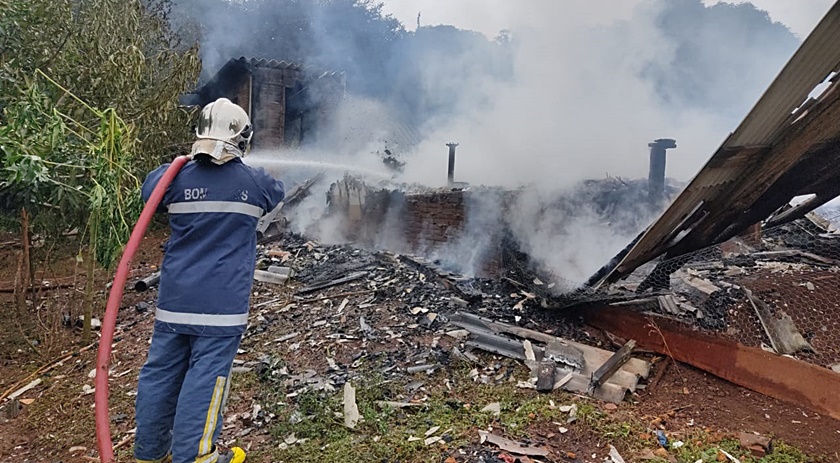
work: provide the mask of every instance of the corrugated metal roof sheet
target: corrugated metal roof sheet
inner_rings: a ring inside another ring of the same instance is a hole
[[[284,60],[278,60],[244,56],[237,59],[231,59],[228,64],[238,62],[246,65],[252,67],[266,68],[284,70],[289,69],[303,72],[310,78],[320,79],[321,78],[345,75],[343,71],[327,71],[313,66],[309,66],[301,64],[288,62]]]
[[[388,133],[388,142],[396,144],[400,149],[408,149],[417,145],[423,140],[423,138],[418,129],[412,125],[403,123],[395,120],[392,124],[388,125],[385,132]]]
[[[735,147],[765,145],[773,142],[781,129],[790,121],[792,112],[804,102],[813,89],[827,78],[831,71],[836,70],[840,59],[840,47],[837,42],[837,36],[840,29],[840,9],[836,3],[794,55],[739,127],[725,143],[724,147]]]

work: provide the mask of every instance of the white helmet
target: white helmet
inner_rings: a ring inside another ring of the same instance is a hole
[[[236,157],[243,157],[248,154],[253,131],[248,115],[241,107],[224,98],[220,98],[204,107],[200,113],[196,130],[197,141],[192,146],[191,155],[202,154],[208,155],[215,164],[222,164]]]

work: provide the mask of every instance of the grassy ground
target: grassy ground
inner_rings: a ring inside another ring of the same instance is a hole
[[[342,392],[306,392],[287,400],[285,387],[267,377],[250,376],[247,387],[256,387],[258,397],[264,403],[275,403],[265,411],[277,415],[270,423],[270,432],[276,445],[262,449],[252,455],[255,461],[293,462],[316,461],[327,463],[353,461],[359,463],[399,462],[403,463],[476,461],[475,454],[480,452],[478,431],[491,429],[509,438],[540,445],[552,450],[551,461],[602,461],[610,445],[615,445],[629,462],[648,455],[654,463],[688,463],[720,461],[723,449],[744,463],[798,463],[812,461],[801,452],[782,443],[776,443],[774,453],[762,459],[753,458],[731,437],[700,430],[684,435],[677,433],[671,435],[672,442],[678,439],[684,444],[658,459],[653,453],[659,447],[653,428],[621,410],[633,407],[624,403],[616,410],[609,409],[602,403],[564,393],[541,394],[531,390],[516,388],[516,380],[497,384],[479,384],[473,381],[470,364],[451,365],[447,375],[417,376],[427,384],[419,407],[395,408],[377,405],[377,401],[399,400],[405,396],[405,382],[388,382],[372,367],[352,382],[357,389],[357,403],[364,420],[353,430],[344,426]],[[577,406],[577,420],[569,424],[569,414],[561,411],[560,405]],[[578,455],[578,449],[604,448],[603,455]],[[428,430],[438,428],[431,436],[440,436],[441,440],[427,446],[424,442]],[[483,410],[486,405],[498,402],[499,415]]]
[[[526,380],[527,369],[519,363],[481,354],[481,365],[441,362],[444,366],[431,376],[423,373],[408,377],[382,372],[386,365],[404,367],[417,359],[411,353],[436,352],[430,347],[442,334],[407,328],[414,320],[399,306],[359,307],[362,295],[346,308],[346,322],[327,305],[287,312],[266,310],[268,329],[247,339],[242,361],[257,361],[265,354],[287,359],[263,371],[235,375],[225,421],[224,442],[235,439],[248,448],[249,463],[307,462],[400,463],[479,461],[479,455],[491,463],[502,452],[490,442],[479,443],[480,429],[550,450],[550,456],[541,461],[603,462],[613,444],[628,462],[644,461],[688,463],[721,461],[721,448],[746,463],[837,462],[829,457],[817,461],[777,440],[774,453],[760,461],[749,456],[732,436],[717,430],[754,430],[767,434],[781,434],[806,448],[814,441],[833,454],[832,441],[835,423],[800,417],[801,412],[773,402],[749,400],[750,394],[728,385],[694,376],[689,381],[664,378],[656,393],[644,392],[615,407],[599,401],[560,392],[545,394],[515,387],[518,380]],[[82,463],[96,457],[93,427],[93,395],[84,393],[81,386],[94,384],[88,374],[94,366],[95,349],[75,357],[41,377],[45,383],[25,395],[28,401],[21,416],[9,422],[0,421],[0,456],[14,453],[22,461],[58,461]],[[134,393],[137,372],[145,357],[152,324],[152,314],[133,311],[136,302],[152,300],[150,295],[129,293],[121,312],[119,341],[114,350],[110,408],[113,442],[126,442],[117,452],[117,462],[131,462]],[[281,369],[298,373],[312,370],[323,376],[348,374],[357,390],[357,403],[364,420],[353,430],[344,427],[342,390],[302,392]],[[374,342],[333,343],[324,339],[331,332],[353,332],[361,315],[385,325],[403,327],[404,338]],[[1,357],[0,368],[6,388],[55,356],[40,359],[17,343]],[[332,319],[330,327],[310,328],[295,351],[272,340],[325,319]],[[72,290],[48,293],[51,311],[61,316],[61,307],[77,310]],[[671,442],[680,441],[685,445],[662,454],[654,432],[663,427]],[[145,261],[156,262],[158,240],[148,240]],[[410,401],[417,406],[398,408],[377,405],[377,401]],[[572,424],[561,406],[577,406],[577,419]],[[265,416],[252,420],[241,417],[253,411],[257,403]],[[58,325],[67,339],[75,339],[79,333]],[[289,294],[265,292],[259,300],[269,300]],[[340,366],[337,371],[328,367],[325,357],[332,357]],[[426,446],[426,433],[435,427],[431,435],[441,439]],[[498,402],[499,416],[482,409]],[[710,429],[699,429],[686,423],[696,419]],[[802,435],[788,423],[802,420]],[[666,394],[690,386],[692,394]],[[70,352],[58,342],[55,337],[60,355]],[[425,384],[419,388],[406,387],[417,380]],[[147,275],[151,269],[139,268],[136,275]],[[810,431],[829,429],[815,438]],[[87,447],[82,451],[69,452],[72,446]],[[68,259],[67,269],[74,269],[74,260]],[[738,418],[759,416],[749,422]],[[491,381],[481,385],[479,376]],[[453,342],[444,336],[440,343]],[[675,406],[682,410],[669,415]],[[0,302],[10,304],[10,296]]]

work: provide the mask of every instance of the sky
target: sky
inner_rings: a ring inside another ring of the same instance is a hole
[[[492,38],[501,30],[512,26],[507,18],[511,18],[510,9],[529,4],[526,0],[384,0],[384,10],[403,22],[408,29],[412,30],[416,27],[418,11],[421,13],[421,25],[449,24],[465,29],[477,30]],[[771,18],[786,25],[801,38],[806,37],[832,5],[835,0],[751,0],[753,4],[760,9],[767,11]],[[613,12],[608,16],[612,19],[624,13],[629,14],[631,9],[645,0],[625,0],[620,8],[626,8],[627,12]],[[719,3],[719,0],[703,0],[707,4]],[[599,18],[593,15],[590,20],[597,22]],[[746,3],[741,0],[733,3]],[[596,3],[602,0],[592,0]]]

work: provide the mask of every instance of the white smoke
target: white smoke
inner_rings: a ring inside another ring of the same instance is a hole
[[[499,185],[510,188],[529,186],[505,218],[522,249],[571,287],[580,284],[630,242],[655,216],[656,211],[634,227],[617,227],[615,223],[627,218],[606,216],[585,205],[561,210],[549,207],[561,195],[572,197],[575,186],[584,179],[617,176],[636,178],[647,176],[648,143],[657,138],[677,138],[678,149],[668,151],[668,176],[688,181],[745,115],[791,54],[795,40],[786,41],[783,32],[777,49],[764,50],[749,39],[733,39],[731,19],[725,16],[750,15],[761,22],[761,15],[747,8],[728,11],[722,5],[709,15],[709,30],[703,30],[698,63],[717,69],[680,69],[692,49],[673,39],[672,25],[662,23],[664,17],[677,21],[686,17],[662,1],[573,1],[531,0],[524,2],[495,2],[492,14],[507,18],[519,48],[515,60],[515,81],[511,84],[488,80],[471,84],[477,102],[482,95],[492,95],[492,106],[464,107],[457,117],[444,121],[427,137],[410,160],[405,180],[434,185],[443,185],[447,160],[444,141],[458,141],[456,179],[473,184]],[[463,240],[464,249],[446,249],[447,255],[470,256],[476,240]],[[709,81],[679,81],[682,72],[699,72],[709,76]],[[682,1],[682,8],[702,8],[698,1]],[[750,66],[750,71],[726,68],[735,63]],[[458,69],[457,63],[447,63],[448,69]],[[777,27],[765,19],[765,27]],[[708,94],[709,101],[696,101]]]
[[[719,95],[722,104],[709,108],[680,101],[665,101],[656,80],[650,78],[650,69],[663,69],[666,76],[681,51],[659,23],[665,2],[613,0],[594,2],[583,0],[565,1],[533,0],[522,2],[499,2],[498,7],[505,11],[519,45],[515,61],[516,80],[512,85],[478,81],[469,87],[478,93],[494,95],[492,109],[466,107],[456,119],[447,121],[420,146],[415,163],[407,173],[407,180],[440,185],[446,161],[442,142],[452,140],[460,143],[457,167],[459,181],[510,186],[531,184],[567,186],[582,179],[602,177],[606,174],[633,177],[646,176],[647,143],[657,138],[677,138],[679,148],[669,153],[668,175],[688,180],[740,121],[789,56],[789,48],[763,57],[761,66],[750,49],[737,49],[748,42],[734,43],[727,49],[723,40],[713,41],[714,34],[731,37],[715,29],[708,31],[708,45],[722,65],[748,55],[751,69],[726,81],[712,80],[693,90],[701,94]],[[731,70],[714,70],[729,77]]]
[[[446,182],[447,141],[459,142],[456,159],[456,181],[510,188],[528,187],[506,220],[523,250],[561,278],[580,284],[638,234],[644,223],[632,228],[613,226],[618,219],[586,207],[562,210],[549,207],[560,194],[570,196],[581,180],[611,176],[638,178],[647,176],[648,143],[658,138],[675,138],[679,148],[668,151],[668,176],[688,181],[749,110],[792,53],[797,42],[791,34],[748,5],[705,5],[699,0],[566,0],[527,0],[520,2],[481,0],[479,9],[475,2],[437,2],[435,7],[448,10],[451,16],[463,18],[490,15],[493,24],[506,24],[515,42],[512,82],[460,72],[478,65],[467,52],[443,61],[436,53],[432,62],[416,64],[419,98],[431,101],[441,97],[434,92],[457,89],[459,106],[454,114],[443,113],[422,128],[424,139],[408,158],[402,181],[440,187]],[[279,158],[310,159],[351,166],[358,171],[376,171],[385,174],[379,154],[392,139],[399,108],[391,103],[350,97],[339,112],[337,138],[317,152],[278,153]],[[480,253],[481,241],[469,238],[451,243],[445,253],[471,264]],[[496,220],[490,208],[476,207],[467,222],[485,224]],[[749,35],[742,32],[744,23],[753,26]],[[463,74],[472,76],[468,82],[458,80]],[[286,173],[299,166],[286,165]]]

